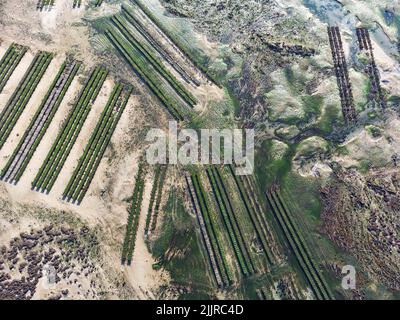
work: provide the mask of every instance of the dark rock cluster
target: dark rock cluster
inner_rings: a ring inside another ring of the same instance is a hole
[[[399,239],[400,233],[400,177],[397,169],[385,171],[381,170],[371,171],[367,176],[362,176],[354,170],[340,170],[335,172],[337,181],[322,189],[322,198],[324,206],[323,221],[323,230],[333,242],[346,251],[354,254],[363,268],[367,272],[378,281],[395,290],[400,290],[400,243]]]
[[[54,272],[54,285],[57,285],[62,279],[68,284],[77,283],[76,276],[82,275],[86,277],[97,274],[97,266],[92,262],[92,258],[96,253],[98,249],[98,242],[95,236],[85,227],[78,232],[72,229],[64,227],[57,228],[52,225],[48,225],[41,230],[32,230],[28,233],[22,232],[19,236],[12,239],[9,243],[8,247],[4,245],[0,247],[0,300],[11,299],[24,300],[31,299],[37,290],[37,286],[39,281],[44,275],[45,268],[50,266]],[[49,298],[53,299],[59,299],[68,296],[69,290],[61,288],[59,291]],[[70,279],[75,274],[75,280]],[[90,286],[94,286],[93,280]]]
[[[278,294],[282,300],[292,300],[297,299],[297,294],[294,292],[293,283],[290,279],[283,278],[279,280],[277,286],[277,290]]]

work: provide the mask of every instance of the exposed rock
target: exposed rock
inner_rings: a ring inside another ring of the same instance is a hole
[[[353,170],[343,170],[339,168],[335,170],[336,181],[322,189],[324,207],[323,218],[323,232],[341,248],[352,254],[357,258],[364,270],[368,272],[377,283],[385,285],[396,290],[400,290],[400,183],[400,175],[398,170],[379,170],[371,172],[365,177]]]

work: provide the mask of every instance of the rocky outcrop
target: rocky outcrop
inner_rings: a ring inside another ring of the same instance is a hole
[[[335,182],[323,188],[321,192],[324,206],[323,217],[323,232],[338,246],[355,256],[364,270],[368,272],[372,279],[377,283],[383,284],[395,290],[400,290],[400,182],[400,173],[396,170],[375,170],[364,177],[355,170],[335,169]]]

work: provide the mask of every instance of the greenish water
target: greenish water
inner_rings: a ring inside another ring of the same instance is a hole
[[[183,200],[175,191],[171,191],[168,201],[164,210],[164,219],[159,237],[152,245],[152,254],[159,262],[153,267],[157,269],[162,268],[168,270],[172,278],[172,283],[176,285],[182,285],[191,287],[191,292],[181,294],[179,299],[207,299],[211,298],[212,290],[213,286],[208,276],[211,272],[207,272],[210,268],[207,264],[205,253],[200,246],[197,235],[197,222],[185,210],[183,204]],[[166,253],[175,251],[182,253],[169,258]]]
[[[255,159],[255,173],[262,195],[273,183],[280,183],[283,179],[288,173],[291,169],[291,159],[294,153],[294,148],[289,146],[289,150],[283,158],[279,160],[274,160],[271,155],[270,151],[272,143],[270,140],[266,140],[262,143],[261,147],[256,150]]]

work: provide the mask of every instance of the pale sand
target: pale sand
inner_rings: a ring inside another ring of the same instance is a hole
[[[196,92],[196,96],[198,99],[198,103],[195,107],[194,109],[200,113],[205,112],[210,108],[212,101],[213,103],[224,100],[225,95],[225,91],[222,89],[214,85],[210,84],[205,84],[197,88]]]
[[[381,80],[381,84],[382,88],[386,89],[392,95],[400,95],[400,88],[398,84],[400,83],[400,67],[399,62],[395,60],[384,52],[384,50],[377,44],[371,35],[371,40],[374,51],[374,55],[376,64],[378,68]]]
[[[105,252],[114,258],[107,261],[113,270],[121,270],[126,267],[120,266],[120,252],[125,231],[129,204],[125,200],[131,196],[134,188],[138,157],[141,149],[125,154],[119,150],[125,145],[129,129],[142,124],[141,114],[135,110],[139,101],[136,96],[131,97],[122,116],[111,141],[116,154],[112,160],[112,164],[108,164],[110,149],[108,148],[92,182],[87,194],[80,206],[75,205],[62,201],[60,197],[94,128],[103,109],[114,84],[113,80],[108,79],[100,92],[99,97],[96,101],[64,167],[52,191],[48,195],[30,190],[31,183],[44,160],[59,131],[61,124],[67,115],[82,88],[77,76],[71,85],[44,138],[17,186],[6,183],[2,183],[9,199],[14,202],[56,209],[76,214],[91,227],[100,226],[103,234],[106,239],[103,244]],[[139,265],[142,277],[137,278],[136,271],[127,271],[126,275],[134,291],[137,298],[155,297],[156,288],[165,282],[165,274],[152,269],[153,262],[143,239],[136,244],[137,251],[135,260],[142,261]],[[143,238],[143,223],[141,223],[138,239]],[[147,212],[148,200],[145,196],[143,212]],[[104,197],[101,192],[109,187],[111,182],[111,188]],[[26,119],[31,117],[35,110],[31,109]],[[6,154],[10,155],[12,149],[10,145]],[[151,194],[147,187],[145,193]],[[151,289],[152,293],[143,294]],[[58,68],[54,68],[53,77]],[[15,230],[21,230],[19,224]],[[145,219],[145,213],[141,219]],[[6,159],[3,159],[3,166]]]
[[[160,279],[160,274],[151,268],[151,265],[155,263],[154,259],[148,251],[145,241],[144,234],[144,230],[146,222],[146,218],[149,205],[151,191],[153,183],[153,179],[146,179],[144,194],[136,240],[135,248],[132,261],[132,265],[124,267],[125,274],[130,282],[139,288],[138,295],[139,299],[155,299],[154,292],[162,283],[166,284],[168,278],[165,272]]]
[[[2,4],[5,12],[13,12],[12,16],[4,16],[4,30],[1,36],[3,40],[10,42],[16,41],[17,43],[29,46],[33,50],[42,50],[54,52],[73,52],[83,59],[87,59],[87,63],[94,64],[97,60],[92,51],[89,41],[89,28],[83,24],[80,23],[85,14],[85,1],[83,1],[80,9],[73,9],[71,1],[67,0],[61,0],[55,1],[55,5],[51,11],[37,11],[36,8],[37,1],[29,0],[16,1],[7,1]],[[48,42],[48,36],[53,40]]]

